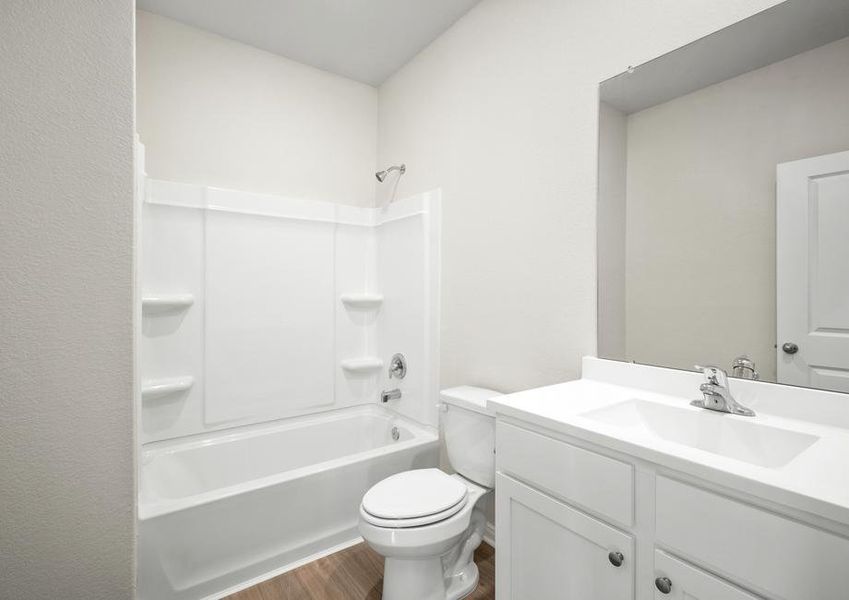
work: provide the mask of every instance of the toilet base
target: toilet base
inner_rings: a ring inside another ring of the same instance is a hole
[[[460,600],[470,595],[475,589],[479,581],[479,571],[477,565],[472,561],[462,573],[457,574],[453,577],[445,596],[446,600]]]
[[[443,581],[443,570],[441,557],[419,558],[394,558],[386,557],[384,567],[383,600],[445,600],[445,589]]]
[[[473,511],[468,529],[451,550],[444,554],[435,556],[399,557],[386,557],[384,565],[383,600],[460,600],[468,596],[477,586],[479,579],[479,570],[473,559],[473,554],[482,541],[482,536],[485,526],[485,519],[482,512],[477,508]]]
[[[461,600],[473,592],[479,581],[479,570],[475,563],[471,562],[448,580],[444,579],[442,561],[440,557],[424,559],[408,559],[386,558],[385,563],[382,600]]]

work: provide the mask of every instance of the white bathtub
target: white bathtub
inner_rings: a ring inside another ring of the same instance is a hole
[[[380,479],[402,470],[435,466],[438,461],[438,439],[436,433],[377,406],[371,405],[182,439],[144,445],[140,468],[138,597],[142,600],[180,600],[217,597],[296,565],[306,558],[358,540],[357,521],[359,501],[366,490]],[[392,428],[398,429],[399,439],[393,441]]]

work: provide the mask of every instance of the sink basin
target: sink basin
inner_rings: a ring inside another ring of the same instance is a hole
[[[748,417],[743,417],[706,410],[672,406],[638,399],[631,399],[611,406],[586,412],[579,416],[635,433],[652,435],[661,439],[729,458],[768,468],[778,468],[787,464],[818,440],[817,436],[778,428],[751,421]]]

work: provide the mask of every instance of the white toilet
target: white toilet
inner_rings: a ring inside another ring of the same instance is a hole
[[[443,430],[449,461],[458,474],[449,475],[435,468],[406,471],[389,477],[374,485],[364,496],[360,507],[359,530],[368,544],[385,558],[383,600],[457,600],[471,593],[478,583],[478,569],[473,560],[473,552],[480,545],[486,522],[478,501],[493,489],[495,477],[495,417],[487,408],[487,400],[500,393],[483,388],[463,386],[441,392]]]

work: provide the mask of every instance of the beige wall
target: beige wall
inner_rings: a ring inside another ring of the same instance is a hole
[[[380,88],[379,163],[405,160],[409,169],[399,185],[398,196],[442,186],[444,193],[441,376],[443,386],[464,383],[486,385],[509,391],[570,379],[579,375],[580,356],[596,351],[596,215],[598,82],[777,3],[773,0],[644,0],[636,3],[617,0],[484,0]]]
[[[729,368],[734,357],[745,353],[754,359],[763,378],[775,380],[775,171],[778,163],[849,149],[849,76],[849,42],[848,38],[628,116],[627,219],[627,359],[691,369],[693,364],[711,362]]]
[[[377,89],[140,10],[138,14],[137,75],[138,132],[147,152],[146,171],[153,178],[371,207],[374,201],[377,136]]]
[[[61,599],[118,600],[134,597],[134,454],[132,333],[133,153],[133,2],[129,0],[3,0],[0,4],[0,312],[0,595],[4,600]]]

